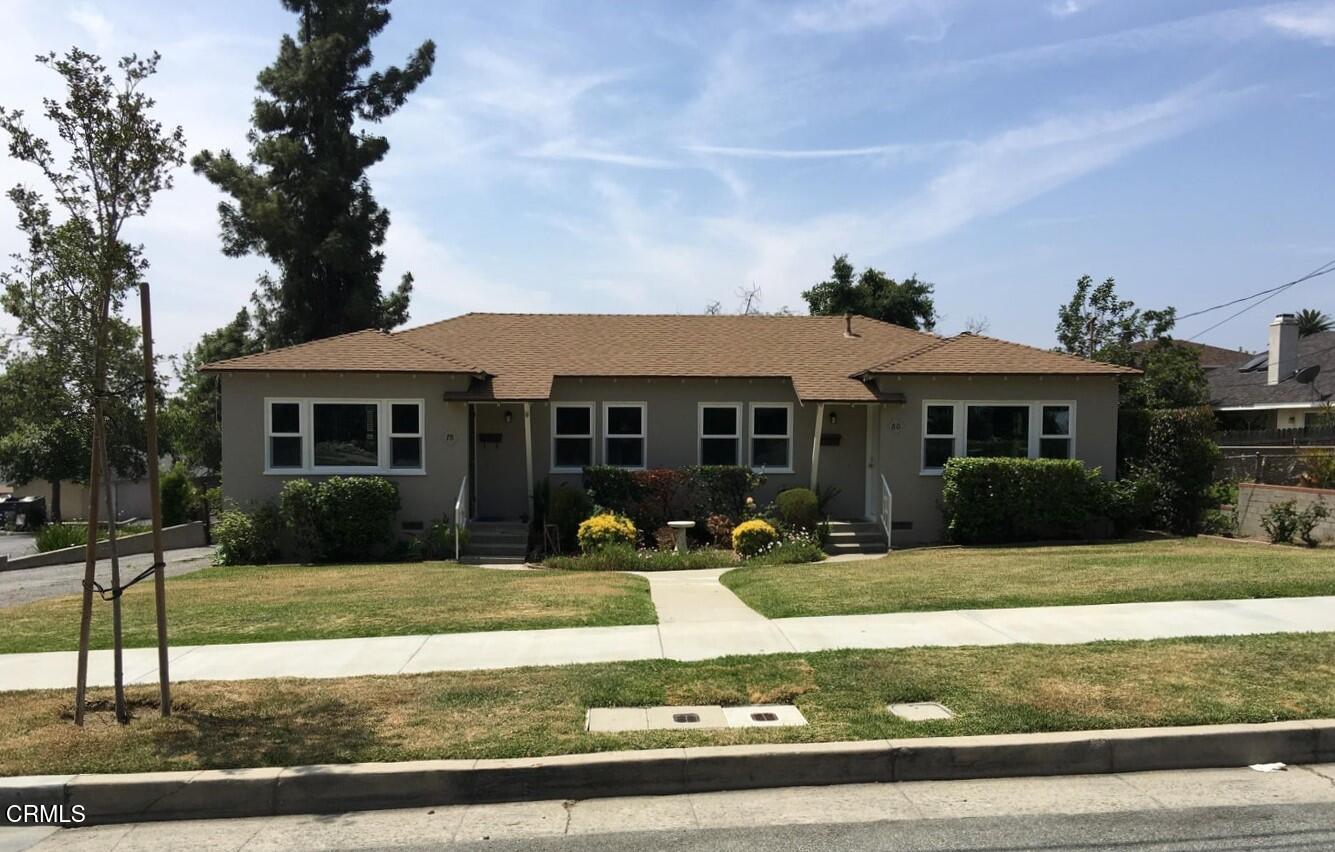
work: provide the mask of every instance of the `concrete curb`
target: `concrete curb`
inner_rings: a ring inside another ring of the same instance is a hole
[[[108,775],[41,776],[0,778],[0,814],[12,805],[83,806],[89,824],[178,819],[228,818],[549,799],[579,799],[832,784],[1079,774],[1237,766],[1267,762],[1298,764],[1335,761],[1335,719],[1270,723],[802,744],[704,747],[598,753],[525,759],[454,760]]]

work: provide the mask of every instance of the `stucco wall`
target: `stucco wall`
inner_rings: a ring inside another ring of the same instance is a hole
[[[447,517],[452,512],[460,481],[467,466],[468,425],[466,404],[442,401],[446,379],[440,376],[401,374],[315,374],[280,373],[256,374],[223,374],[222,431],[223,488],[225,496],[246,507],[277,497],[285,481],[302,476],[264,474],[265,428],[264,399],[281,397],[372,399],[423,399],[425,475],[386,475],[399,484],[403,507],[398,517],[404,522],[427,521]]]
[[[1075,404],[1075,456],[1090,467],[1100,467],[1104,476],[1111,479],[1116,473],[1117,381],[1114,377],[1093,376],[1071,377],[957,377],[887,376],[881,381],[884,389],[905,394],[906,403],[883,406],[879,431],[881,466],[893,493],[894,521],[898,524],[912,524],[912,528],[893,530],[893,543],[921,543],[941,540],[943,523],[939,504],[942,476],[921,473],[923,405],[925,401],[1071,402]]]

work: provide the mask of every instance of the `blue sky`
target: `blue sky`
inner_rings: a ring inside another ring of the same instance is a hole
[[[992,0],[974,3],[915,0],[800,0],[796,2],[396,2],[390,27],[375,46],[379,62],[399,62],[426,36],[438,44],[437,71],[403,110],[381,126],[393,149],[371,175],[378,197],[392,212],[386,282],[409,269],[417,276],[413,323],[473,310],[639,312],[697,312],[714,299],[733,309],[739,286],[759,285],[765,309],[802,308],[801,290],[826,276],[832,254],[848,252],[855,263],[936,282],[942,333],[985,318],[993,335],[1050,347],[1056,310],[1080,275],[1115,276],[1124,295],[1147,307],[1173,303],[1184,313],[1278,284],[1334,259],[1335,1],[1268,4],[1118,0]],[[164,121],[183,124],[191,147],[244,149],[255,73],[270,61],[292,20],[274,0],[216,3],[3,1],[7,48],[0,60],[0,103],[32,109],[56,78],[30,61],[32,53],[77,44],[108,56],[159,49],[164,59],[153,85]],[[221,256],[214,208],[220,195],[186,169],[134,234],[150,252],[160,349],[176,353],[244,305],[264,262]],[[1218,345],[1261,347],[1273,312],[1314,306],[1335,314],[1335,275],[1311,281],[1202,337]],[[0,213],[0,253],[20,246],[8,204]],[[7,160],[0,165],[3,187],[32,176]],[[1178,336],[1191,337],[1224,313],[1184,323]]]

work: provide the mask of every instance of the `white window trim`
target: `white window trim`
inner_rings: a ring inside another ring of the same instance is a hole
[[[1033,453],[1032,457],[1041,457],[1041,439],[1065,439],[1069,441],[1068,459],[1076,459],[1076,407],[1074,401],[1042,401],[1037,403],[1035,413],[1031,413],[1031,419],[1036,415],[1038,422],[1039,430],[1038,441],[1034,443]],[[1042,433],[1042,407],[1068,407],[1068,433],[1065,435]]]
[[[794,449],[794,429],[793,404],[789,402],[752,402],[750,406],[750,414],[748,420],[747,449],[747,458],[753,471],[769,474],[789,474],[794,473],[793,463]],[[755,438],[786,438],[788,443],[787,464],[781,468],[758,467],[754,462],[754,442]],[[787,410],[787,434],[757,434],[755,430],[755,415],[758,408],[783,408]]]
[[[603,403],[602,439],[603,465],[609,465],[607,448],[609,440],[613,438],[622,439],[638,438],[642,443],[641,464],[637,466],[621,465],[615,467],[630,470],[645,470],[649,466],[647,434],[648,429],[647,402],[639,401],[609,401]],[[641,413],[641,429],[637,435],[625,434],[612,435],[609,431],[609,414],[611,408],[638,408]]]
[[[308,466],[307,414],[302,398],[265,398],[264,403],[265,444],[264,451],[264,473],[295,474],[304,472]],[[272,437],[298,437],[301,441],[302,460],[300,467],[290,467],[274,468],[272,464]],[[298,406],[298,432],[274,433],[272,425],[272,407],[276,404],[294,404]]]
[[[704,465],[703,454],[704,439],[719,440],[733,439],[736,450],[736,464],[740,464],[743,458],[742,446],[744,407],[741,402],[699,402],[698,406],[697,423],[697,464]],[[703,430],[704,426],[704,410],[712,408],[724,408],[733,409],[735,413],[735,430],[732,435],[714,434],[706,435]]]
[[[1077,439],[1077,405],[1074,400],[1058,399],[1028,400],[947,400],[929,399],[922,402],[919,442],[920,476],[941,476],[944,468],[928,468],[925,464],[925,442],[927,438],[927,410],[929,406],[949,406],[954,408],[953,420],[955,445],[952,457],[964,457],[967,446],[967,415],[969,407],[990,406],[1029,407],[1029,421],[1027,457],[1033,459],[1040,458],[1040,442],[1042,437],[1061,438],[1066,436],[1042,434],[1042,406],[1067,406],[1069,410],[1069,420],[1070,460],[1078,459]]]
[[[425,411],[424,400],[394,400],[384,400],[382,419],[386,433],[384,453],[380,461],[395,473],[415,473],[424,472],[426,457]],[[396,438],[415,438],[419,440],[421,465],[417,467],[398,468],[393,466],[392,441]],[[402,406],[414,405],[418,412],[418,432],[394,432],[392,412],[395,405]]]
[[[920,435],[920,475],[941,475],[944,467],[928,467],[926,461],[926,439],[931,438],[949,438],[953,441],[952,452],[952,457],[959,455],[960,445],[961,422],[960,417],[961,409],[959,403],[953,401],[931,400],[924,400],[922,408]],[[941,433],[928,434],[927,430],[928,412],[929,407],[948,407],[952,409],[952,433],[948,435]]]
[[[554,402],[549,406],[550,420],[550,458],[549,473],[582,473],[583,467],[557,467],[556,462],[556,438],[583,438],[589,440],[590,454],[590,465],[597,465],[596,440],[596,427],[595,404],[591,402]],[[587,410],[588,414],[589,432],[585,435],[563,434],[557,435],[557,410],[564,408],[581,408]]]
[[[427,434],[425,399],[315,398],[264,398],[265,438],[265,475],[289,476],[300,475],[373,475],[418,476],[426,475]],[[373,404],[377,406],[377,466],[315,466],[314,461],[314,406],[320,404],[347,404],[356,405]],[[391,404],[416,404],[419,409],[419,426],[422,443],[422,466],[418,468],[389,468],[390,453],[389,436]],[[301,430],[303,463],[301,468],[273,468],[271,464],[271,406],[276,403],[298,403]]]

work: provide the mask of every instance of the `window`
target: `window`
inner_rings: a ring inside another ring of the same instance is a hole
[[[701,404],[699,408],[699,463],[703,465],[736,465],[741,463],[740,449],[741,435],[740,425],[742,405],[735,403]]]
[[[955,454],[956,439],[955,426],[955,406],[951,404],[925,406],[923,461],[921,466],[925,470],[940,470],[947,460]]]
[[[425,473],[425,409],[423,400],[266,399],[266,473],[389,473],[408,475]]]
[[[301,403],[297,401],[270,401],[267,406],[267,467],[271,469],[298,469],[304,468],[301,414]]]
[[[593,405],[589,403],[574,403],[570,404],[552,404],[552,430],[553,440],[551,469],[558,472],[579,472],[585,467],[593,464]]]
[[[389,468],[394,469],[420,470],[423,466],[422,404],[417,402],[390,402],[390,455]]]
[[[971,405],[967,405],[966,441],[966,455],[970,457],[1027,457],[1029,453],[1030,406],[1026,405]]]
[[[1070,459],[1075,457],[1075,403],[1050,401],[998,402],[924,401],[922,440],[922,474],[939,474],[948,459],[961,453],[970,457],[1005,457]]]
[[[1071,448],[1071,405],[1042,405],[1039,455],[1043,458],[1068,459],[1072,457]]]
[[[375,468],[379,466],[379,439],[378,406],[374,403],[313,403],[312,408],[313,438],[313,467],[360,467]]]
[[[790,403],[752,404],[751,411],[751,466],[755,469],[762,469],[774,472],[792,472],[791,444],[792,440],[792,407]]]
[[[604,463],[610,466],[633,468],[645,468],[645,435],[646,403],[607,403],[604,407],[604,432],[605,436]]]

